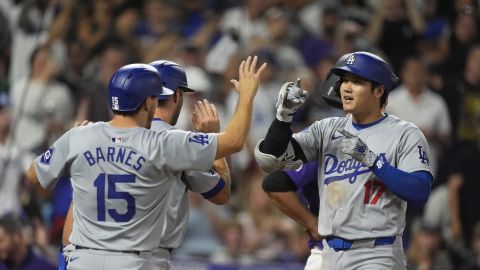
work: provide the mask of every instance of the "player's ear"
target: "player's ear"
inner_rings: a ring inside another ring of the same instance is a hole
[[[181,97],[183,94],[183,92],[179,89],[177,89],[174,94],[173,97],[173,99],[174,103],[178,103],[180,101]]]
[[[158,100],[156,96],[149,96],[142,105],[142,109],[149,112],[156,109],[158,102]]]
[[[383,95],[385,93],[385,89],[383,85],[377,85],[373,90],[373,94],[376,98],[380,99]]]

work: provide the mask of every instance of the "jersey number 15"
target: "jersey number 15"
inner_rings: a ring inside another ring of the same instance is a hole
[[[126,192],[120,192],[116,190],[116,183],[135,183],[135,175],[107,175],[102,173],[98,175],[94,182],[94,185],[97,189],[97,217],[98,221],[106,221],[106,213],[107,211],[105,203],[106,200],[105,195],[105,184],[107,179],[108,186],[108,190],[107,199],[113,199],[122,200],[126,201],[127,207],[127,211],[124,213],[120,213],[115,209],[108,209],[108,213],[111,218],[116,222],[127,222],[132,219],[136,212],[136,206],[135,199],[130,193]]]

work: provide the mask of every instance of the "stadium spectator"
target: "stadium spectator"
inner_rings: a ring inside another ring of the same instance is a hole
[[[475,105],[479,103],[480,85],[480,45],[473,45],[468,52],[464,70],[460,76],[454,76],[448,77],[442,92],[448,105],[452,121],[452,127],[454,138],[457,143],[470,142],[475,141],[476,137],[476,126],[475,121],[480,113],[480,107]]]
[[[472,14],[467,14],[462,12],[457,14],[454,23],[451,36],[450,36],[448,44],[448,52],[446,60],[445,69],[444,73],[449,75],[454,74],[460,74],[464,70],[467,58],[467,54],[469,50],[478,40],[478,23],[476,17]]]
[[[450,199],[451,229],[453,238],[458,242],[463,242],[465,247],[470,247],[474,234],[474,227],[480,220],[480,212],[477,208],[472,206],[477,204],[478,200],[478,194],[480,194],[480,183],[478,180],[477,168],[480,157],[480,117],[478,117],[475,124],[476,134],[476,141],[465,145],[459,151],[457,156],[451,159],[451,170],[448,181]]]
[[[424,19],[418,9],[414,0],[384,0],[379,3],[372,18],[368,27],[366,35],[373,44],[378,44],[379,48],[384,51],[390,61],[395,71],[399,72],[402,61],[415,52],[415,44],[425,29],[425,24]]]
[[[53,270],[57,269],[53,264],[45,259],[34,251],[32,246],[28,239],[24,235],[20,221],[15,215],[8,215],[0,217],[0,269],[3,270],[15,269],[22,270],[35,270],[39,269],[46,270]]]
[[[14,144],[18,147],[20,151],[29,151],[37,154],[41,153],[46,146],[58,137],[73,120],[73,101],[67,86],[57,81],[54,77],[58,74],[59,68],[59,63],[54,60],[50,48],[46,47],[39,47],[31,54],[31,75],[12,82],[12,87],[10,92],[12,103],[13,117],[15,124],[11,131],[13,135]]]
[[[3,93],[0,93],[0,216],[9,213],[21,214],[23,213],[21,200],[24,175],[28,169],[28,164],[34,157],[18,151],[18,149],[7,143],[7,140],[11,124],[11,120],[9,103],[9,99],[7,95]]]
[[[407,270],[422,270],[426,269],[431,270],[453,270],[452,264],[447,252],[442,247],[442,243],[440,231],[436,228],[427,226],[420,220],[416,220],[413,225],[413,230],[411,244],[407,256],[408,261]]]
[[[480,223],[477,223],[474,230],[474,236],[472,242],[472,247],[474,254],[475,255],[471,257],[469,261],[462,270],[479,270],[480,268]]]
[[[429,71],[425,64],[418,58],[414,57],[410,57],[405,60],[400,76],[403,83],[395,90],[391,94],[385,111],[394,115],[401,119],[415,124],[424,134],[429,144],[431,156],[429,158],[433,172],[436,172],[438,161],[442,154],[443,150],[447,148],[450,140],[451,130],[450,118],[447,105],[441,96],[429,89],[427,85],[428,81]]]
[[[111,112],[105,104],[108,104],[108,94],[107,87],[110,79],[113,73],[122,66],[130,62],[130,57],[125,47],[121,44],[111,42],[102,44],[102,48],[100,48],[96,58],[96,75],[92,82],[87,86],[88,88],[83,90],[82,97],[79,104],[76,116],[79,120],[87,119],[93,122],[102,121],[109,121],[112,117]]]
[[[262,182],[261,178],[250,179],[249,187],[246,191],[245,209],[238,214],[238,219],[244,229],[244,247],[247,253],[253,257],[259,262],[277,261],[281,260],[281,255],[287,248],[287,243],[293,228],[293,222],[289,220],[283,215],[278,212],[274,206],[270,203],[268,195],[264,192],[261,186]]]

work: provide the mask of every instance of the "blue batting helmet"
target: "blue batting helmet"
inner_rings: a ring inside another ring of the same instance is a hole
[[[162,79],[163,83],[163,88],[164,90],[162,94],[157,97],[160,99],[168,99],[169,96],[173,95],[176,90],[179,89],[184,92],[196,92],[196,91],[188,87],[187,79],[185,71],[180,65],[174,62],[166,60],[158,60],[149,64],[156,68]]]
[[[344,72],[348,72],[369,80],[375,82],[384,86],[387,93],[391,91],[397,85],[398,77],[393,73],[392,69],[383,59],[376,55],[368,52],[358,51],[360,52],[354,52],[341,58],[342,62],[332,68],[331,72],[341,77]]]
[[[108,85],[109,95],[109,100],[110,108],[115,111],[135,111],[143,102],[148,96],[158,96],[162,94],[163,85],[161,78],[156,69],[149,65],[143,64],[131,64],[122,67],[114,73]]]

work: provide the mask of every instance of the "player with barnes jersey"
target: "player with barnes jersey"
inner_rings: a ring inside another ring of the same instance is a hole
[[[230,199],[230,174],[225,158],[214,161],[213,168],[207,171],[186,171],[169,175],[170,181],[164,181],[169,184],[168,203],[164,203],[166,208],[165,216],[159,217],[158,221],[163,227],[162,234],[158,236],[159,240],[158,248],[152,253],[155,269],[170,269],[170,252],[181,245],[186,234],[189,211],[188,190],[199,193],[205,198],[216,204],[224,204]],[[195,92],[188,84],[185,70],[177,63],[165,60],[159,60],[149,63],[159,72],[163,85],[162,94],[158,96],[158,105],[150,129],[156,131],[173,130],[183,105],[183,94]],[[192,120],[195,130],[199,132],[210,133],[218,133],[220,129],[218,114],[214,105],[205,100],[197,103]],[[64,247],[61,252],[59,270],[65,270],[69,258],[74,247],[70,244],[69,239],[73,224],[73,218],[72,209],[69,209],[63,232],[63,243]]]
[[[72,129],[62,136],[42,155],[33,162],[27,176],[28,181],[33,184],[40,184],[45,188],[53,188],[59,175],[70,174],[73,188],[73,204],[74,223],[70,241],[75,246],[66,269],[153,269],[152,251],[158,247],[159,242],[158,237],[164,228],[157,222],[159,217],[165,216],[168,194],[163,177],[186,170],[207,170],[211,168],[213,161],[239,151],[243,146],[250,125],[253,99],[257,91],[260,77],[266,65],[256,69],[257,58],[248,57],[239,67],[239,81],[232,81],[240,93],[236,113],[223,133],[196,133],[177,130],[166,132],[157,132],[148,130],[158,104],[158,96],[162,94],[163,88],[161,79],[156,69],[149,65],[141,64],[126,65],[115,72],[109,84],[110,106],[114,113],[113,119],[109,123],[102,122]]]

